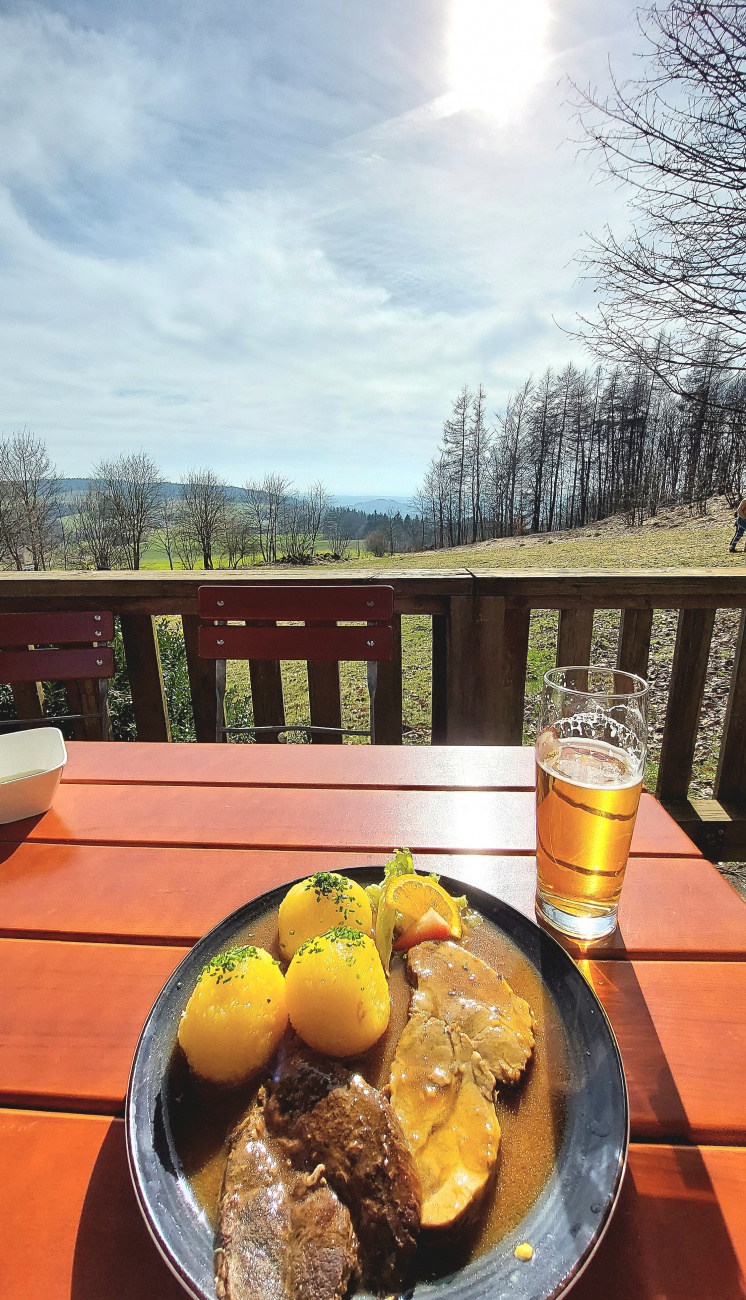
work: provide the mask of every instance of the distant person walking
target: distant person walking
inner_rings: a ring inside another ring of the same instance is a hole
[[[730,544],[730,552],[735,553],[738,542],[746,531],[746,497],[741,502],[735,515],[736,526],[734,535]],[[746,544],[744,549],[746,552]]]

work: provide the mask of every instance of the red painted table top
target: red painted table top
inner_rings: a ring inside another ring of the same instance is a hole
[[[223,915],[264,890],[319,869],[382,863],[395,845],[408,842],[421,864],[488,889],[531,917],[534,891],[533,752],[525,749],[88,744],[70,744],[70,758],[53,810],[39,819],[0,828],[0,1290],[10,1300],[168,1300],[183,1295],[146,1234],[129,1184],[121,1120],[129,1066],[140,1027],[159,989],[188,946]],[[746,905],[651,796],[643,798],[622,900],[619,931],[604,947],[574,954],[606,1007],[620,1044],[629,1086],[632,1145],[620,1204],[603,1243],[572,1294],[580,1300],[735,1300],[746,1293]]]

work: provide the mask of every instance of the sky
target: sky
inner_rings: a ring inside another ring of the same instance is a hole
[[[627,228],[625,195],[596,177],[591,160],[579,151],[567,81],[605,83],[609,58],[620,73],[630,72],[639,41],[629,0],[250,0],[85,0],[48,4],[0,4],[0,433],[27,427],[44,439],[61,475],[85,475],[99,458],[145,447],[171,479],[208,464],[233,484],[279,471],[300,487],[320,478],[334,493],[409,497],[421,481],[459,388],[484,384],[492,413],[529,374],[586,358],[565,331],[594,296],[573,262],[587,231]]]

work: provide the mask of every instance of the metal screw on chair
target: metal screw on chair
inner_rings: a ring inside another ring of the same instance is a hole
[[[224,600],[217,600],[217,603],[216,601],[218,607],[223,607],[224,605]]]
[[[373,602],[372,600],[367,602],[367,606],[371,608],[374,606],[374,600]]]
[[[370,647],[373,647],[375,643],[374,642],[373,640],[367,640],[366,644]]]
[[[101,615],[95,613],[94,617],[94,621],[101,621]]]
[[[217,639],[217,645],[221,646],[225,644],[224,639]]]
[[[103,659],[97,659],[96,662],[97,666],[102,666],[103,664]]]

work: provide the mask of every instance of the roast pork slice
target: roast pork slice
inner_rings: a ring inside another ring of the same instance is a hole
[[[440,1019],[447,1026],[455,1025],[467,1036],[493,1074],[497,1085],[514,1085],[519,1081],[532,1055],[534,1047],[534,1019],[527,1002],[515,993],[505,979],[485,962],[460,945],[451,941],[426,941],[410,950],[407,965],[408,977],[415,987],[410,1004],[410,1013],[421,1012]]]
[[[399,1041],[391,1072],[391,1101],[412,1151],[422,1184],[422,1227],[435,1229],[452,1228],[476,1209],[490,1186],[495,1170],[501,1132],[493,1104],[494,1076],[462,1031],[422,1012],[412,1013]]]
[[[391,1101],[411,1149],[423,1188],[422,1227],[450,1230],[473,1214],[486,1194],[495,1172],[501,1132],[493,1103],[497,1084],[516,1084],[523,1073],[534,1049],[534,1021],[529,1007],[491,967],[456,942],[428,940],[409,950],[406,973],[414,986],[410,1001],[410,1014],[392,1062],[390,1082]]]

